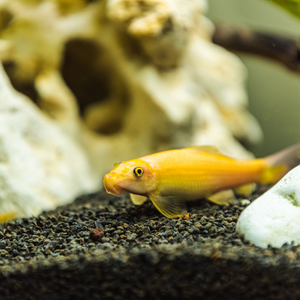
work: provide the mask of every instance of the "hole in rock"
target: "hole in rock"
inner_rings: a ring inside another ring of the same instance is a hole
[[[8,26],[9,22],[13,19],[13,15],[9,10],[2,8],[0,11],[0,31],[2,31]]]
[[[110,134],[118,132],[122,127],[129,98],[127,90],[113,58],[109,55],[109,49],[100,46],[93,41],[82,39],[74,39],[66,43],[62,61],[61,72],[66,83],[76,97],[80,113],[88,127],[94,131],[103,134]]]

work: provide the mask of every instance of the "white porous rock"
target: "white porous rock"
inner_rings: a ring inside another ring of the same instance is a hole
[[[300,165],[292,170],[273,187],[257,199],[243,211],[238,221],[236,229],[236,233],[241,236],[244,236],[245,240],[249,241],[254,245],[266,248],[270,245],[273,247],[280,247],[286,243],[291,244],[293,241],[295,245],[300,244]]]
[[[99,179],[93,174],[90,162],[78,145],[73,141],[47,116],[43,114],[31,100],[13,89],[0,64],[0,213],[15,213],[16,217],[20,217],[36,215],[44,210],[54,209],[59,205],[68,203],[81,194],[97,190],[100,185]]]
[[[2,173],[6,191],[11,197],[1,196],[0,204],[8,207],[10,198],[13,206],[22,208],[21,215],[33,214],[32,208],[24,207],[25,199],[38,199],[35,212],[61,204],[81,192],[94,190],[96,184],[101,182],[105,173],[111,170],[114,163],[138,157],[159,151],[196,145],[216,145],[225,154],[240,158],[249,158],[250,154],[238,140],[252,144],[260,141],[262,137],[260,126],[247,109],[248,101],[245,85],[247,71],[237,56],[212,43],[213,24],[204,15],[207,8],[207,0],[105,0],[101,1],[71,0],[0,0],[0,59],[14,87],[22,93],[28,95],[35,104],[15,93],[9,84],[10,95],[23,107],[14,114],[7,112],[7,117],[0,120],[1,132],[11,128],[12,142],[9,135],[3,135],[1,151],[10,155],[10,164],[19,158],[10,153],[11,145],[18,137],[20,153],[24,153],[24,171],[30,166],[32,176],[23,180],[20,172],[16,186],[12,186],[9,170],[16,170],[12,167]],[[23,131],[30,132],[39,146],[33,146],[29,138],[23,139]],[[2,98],[0,108],[6,111],[14,102],[6,102]],[[18,196],[13,198],[15,190]],[[64,154],[55,156],[58,152]]]
[[[37,94],[39,107],[64,129],[86,145],[86,154],[102,176],[110,169],[114,162],[149,154],[156,151],[205,144],[217,145],[223,153],[240,158],[249,158],[249,152],[236,140],[242,140],[251,144],[261,141],[262,132],[257,122],[247,109],[248,101],[245,86],[247,71],[237,56],[212,43],[213,24],[204,15],[207,8],[207,0],[107,0],[103,1],[63,0],[29,2],[25,0],[1,0],[0,5],[0,17],[9,15],[9,19],[0,26],[0,60],[14,66],[6,69],[13,83],[22,91],[22,87],[34,86]]]

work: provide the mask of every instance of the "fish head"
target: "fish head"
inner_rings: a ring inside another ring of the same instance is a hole
[[[136,159],[134,160],[126,161],[119,164],[115,164],[115,168],[109,173],[105,175],[104,180],[104,186],[107,192],[117,196],[121,196],[122,192],[126,192],[141,195],[146,195],[151,192],[155,188],[156,184],[155,175],[153,169],[149,163],[141,159]]]

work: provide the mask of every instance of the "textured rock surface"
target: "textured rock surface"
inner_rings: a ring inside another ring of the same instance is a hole
[[[68,1],[64,0],[48,1],[2,0],[0,4],[0,59],[14,87],[32,99],[41,110],[53,120],[52,124],[61,130],[68,140],[79,148],[75,151],[84,152],[91,164],[95,175],[94,181],[101,181],[102,176],[112,168],[113,163],[151,153],[156,151],[202,144],[215,144],[223,152],[232,156],[245,158],[250,155],[236,139],[251,143],[259,141],[262,135],[259,125],[247,110],[247,97],[244,86],[246,71],[237,57],[211,42],[212,24],[203,14],[206,8],[206,0],[146,0]]]
[[[273,187],[261,196],[246,209],[241,215],[237,224],[236,232],[255,245],[262,247],[268,247],[268,245],[275,247],[280,247],[286,243],[291,244],[292,242],[296,245],[300,244],[300,188],[299,184],[300,172],[300,165],[292,170]]]
[[[55,122],[44,115],[40,111],[29,99],[12,88],[6,75],[0,66],[0,212],[15,212],[17,217],[26,215],[30,216],[39,213],[43,210],[53,209],[59,205],[70,202],[78,195],[91,190],[97,190],[100,185],[99,178],[93,174],[93,170],[84,152],[79,145],[62,132]]]

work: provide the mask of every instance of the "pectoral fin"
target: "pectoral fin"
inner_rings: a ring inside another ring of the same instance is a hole
[[[234,189],[239,195],[248,196],[252,194],[252,193],[255,189],[256,185],[253,183],[249,183],[251,184],[248,184],[238,187]]]
[[[167,196],[166,197],[155,195],[151,195],[150,198],[153,203],[158,210],[165,216],[169,218],[174,218],[179,217],[186,214],[187,212],[186,205],[185,201],[182,200],[175,197],[171,197]]]
[[[134,194],[130,194],[130,197],[132,201],[135,205],[140,205],[144,203],[147,199],[147,197]]]
[[[206,198],[209,200],[217,204],[222,205],[236,204],[237,202],[237,200],[232,190],[224,190],[226,191],[221,191]]]

